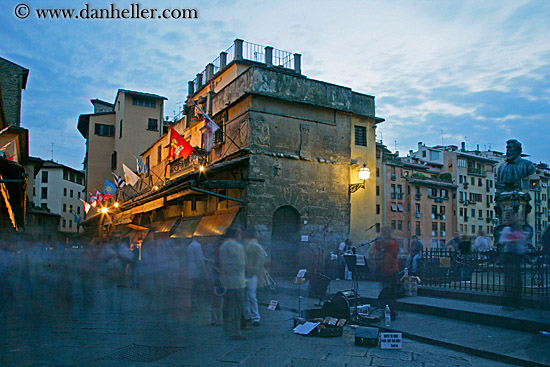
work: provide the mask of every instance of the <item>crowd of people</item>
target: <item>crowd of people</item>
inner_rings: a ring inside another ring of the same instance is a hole
[[[193,238],[188,245],[182,241],[167,240],[151,241],[141,244],[130,244],[126,242],[110,242],[90,244],[85,246],[58,244],[0,242],[0,308],[10,301],[18,309],[53,318],[91,309],[96,301],[114,309],[120,306],[122,293],[117,290],[122,287],[130,290],[144,299],[148,309],[172,306],[157,304],[168,296],[178,294],[177,317],[191,322],[194,314],[211,314],[211,325],[223,326],[229,338],[240,340],[246,339],[241,330],[260,326],[261,318],[258,307],[257,289],[265,286],[265,274],[264,266],[267,254],[253,234],[241,232],[239,228],[231,228],[226,235],[217,241],[201,243],[201,238]]]

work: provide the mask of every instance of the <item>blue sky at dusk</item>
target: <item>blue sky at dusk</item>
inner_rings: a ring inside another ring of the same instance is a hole
[[[180,110],[187,93],[187,84],[237,38],[255,43],[302,54],[302,73],[310,78],[345,86],[376,97],[376,115],[387,120],[378,127],[378,137],[392,150],[399,150],[403,156],[420,141],[428,145],[467,143],[467,147],[504,151],[506,139],[516,138],[522,142],[524,151],[533,161],[550,163],[550,149],[546,146],[550,136],[550,1],[355,1],[336,2],[332,1],[140,1],[140,6],[151,8],[197,8],[200,18],[193,20],[67,20],[37,19],[34,8],[82,8],[87,3],[96,8],[108,7],[112,2],[118,8],[130,7],[131,1],[26,1],[32,14],[25,20],[17,19],[13,11],[20,2],[11,0],[0,3],[0,56],[29,69],[27,88],[23,93],[22,126],[30,130],[30,154],[46,159],[51,159],[51,143],[54,142],[54,160],[81,170],[86,142],[76,129],[78,115],[93,112],[90,100],[97,98],[113,102],[118,88],[154,93],[168,98],[164,116],[172,116]]]

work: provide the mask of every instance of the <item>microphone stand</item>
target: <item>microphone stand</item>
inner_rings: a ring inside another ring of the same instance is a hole
[[[355,262],[354,271],[352,272],[353,280],[353,289],[355,301],[354,304],[354,313],[352,316],[352,321],[356,322],[360,322],[359,317],[357,306],[359,296],[358,289],[357,262],[357,257],[355,257]],[[361,247],[369,245],[379,240],[381,238],[379,237],[378,237],[374,239],[366,242],[358,246],[353,248],[352,251],[355,256],[357,256],[356,253],[357,249],[361,248]],[[365,260],[365,265],[367,265],[366,261],[366,257]]]

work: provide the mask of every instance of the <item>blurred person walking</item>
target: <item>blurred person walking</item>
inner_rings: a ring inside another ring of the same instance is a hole
[[[220,249],[221,278],[221,284],[226,290],[224,297],[222,310],[224,329],[229,338],[235,340],[246,340],[246,336],[243,336],[240,329],[243,321],[243,309],[245,289],[246,284],[245,273],[246,257],[244,248],[241,242],[241,231],[239,227],[234,227],[229,230],[223,243]]]
[[[472,250],[478,252],[482,252],[491,250],[493,245],[491,238],[487,236],[483,230],[479,231],[478,236],[475,238]]]
[[[422,256],[423,250],[423,243],[419,240],[417,235],[413,235],[410,246],[410,252],[406,262],[406,266],[408,269],[410,275],[416,275],[417,271],[418,257]]]
[[[253,233],[248,232],[245,236],[244,243],[246,258],[246,280],[247,278],[246,288],[244,310],[244,314],[246,322],[251,322],[253,326],[259,326],[261,317],[259,313],[257,295],[257,289],[265,286],[265,273],[264,264],[267,254],[258,241]]]
[[[187,248],[187,256],[188,276],[191,283],[191,287],[192,307],[194,309],[205,300],[206,295],[205,294],[208,287],[205,286],[206,278],[206,274],[205,257],[203,252],[201,243],[197,239],[196,237],[193,237],[191,242]]]
[[[382,227],[380,239],[371,247],[371,257],[381,254],[383,255],[382,265],[380,273],[382,278],[382,289],[378,297],[379,303],[379,307],[385,307],[385,305],[389,305],[391,313],[391,319],[394,320],[397,316],[395,305],[395,301],[398,295],[399,283],[398,273],[399,273],[397,260],[398,256],[398,247],[390,227]]]
[[[511,225],[504,227],[500,234],[499,243],[503,245],[503,251],[505,270],[505,283],[503,297],[503,309],[523,309],[521,293],[522,289],[521,272],[521,266],[524,260],[524,256],[527,248],[526,243],[527,237],[526,233],[520,225],[517,213],[514,213],[511,218]]]

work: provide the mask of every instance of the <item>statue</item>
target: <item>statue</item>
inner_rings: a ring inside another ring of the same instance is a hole
[[[527,217],[532,208],[530,204],[531,198],[530,193],[522,191],[522,180],[536,172],[536,168],[531,161],[521,158],[522,147],[520,142],[514,139],[511,139],[506,142],[506,161],[497,168],[495,186],[496,190],[495,201],[495,208],[496,215],[499,220],[499,224],[494,231],[495,238],[499,240],[501,231],[506,227],[515,224],[520,226],[526,235],[526,243],[530,245],[533,233],[533,229],[527,221]]]
[[[506,149],[506,161],[497,168],[497,177],[495,185],[498,192],[508,192],[521,191],[521,183],[522,179],[535,173],[536,169],[534,165],[531,161],[521,158],[522,147],[520,142],[514,139],[507,140]]]

